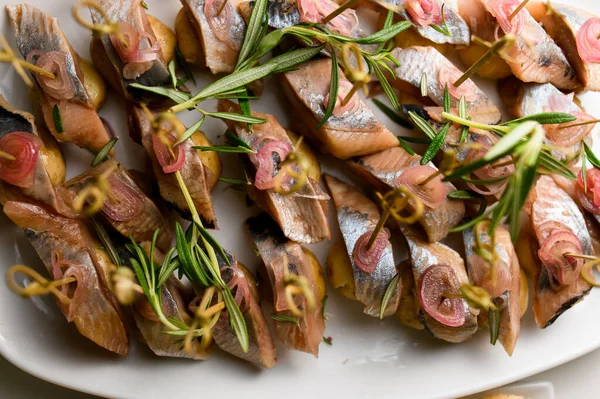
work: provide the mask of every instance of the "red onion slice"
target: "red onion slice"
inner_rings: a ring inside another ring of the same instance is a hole
[[[442,23],[441,12],[441,6],[436,1],[430,0],[407,0],[403,3],[406,9],[415,23],[422,27],[427,27],[432,24],[438,25]]]
[[[472,80],[468,79],[462,83],[459,87],[454,86],[454,83],[463,75],[460,71],[452,67],[441,67],[438,74],[438,79],[442,89],[444,91],[447,85],[448,91],[451,96],[458,100],[464,95],[467,102],[475,102],[478,98],[478,90]]]
[[[352,257],[357,268],[363,272],[369,274],[374,272],[389,241],[390,233],[385,229],[381,229],[371,248],[367,249],[367,245],[373,232],[367,232],[360,236],[355,245]]]
[[[70,298],[71,302],[68,307],[67,318],[69,322],[73,321],[80,305],[85,299],[85,291],[89,284],[88,277],[82,264],[77,262],[61,259],[61,255],[60,250],[57,248],[52,251],[51,257],[52,265],[52,272],[54,280],[67,279],[74,276],[76,282],[70,284],[61,286],[59,289],[64,295]],[[75,284],[74,291],[69,288],[72,284]]]
[[[494,180],[510,176],[514,171],[514,165],[506,165],[498,167],[489,164],[471,173],[471,178],[478,180]],[[480,148],[472,148],[468,153],[465,159],[465,163],[471,163],[483,158],[492,146],[490,142],[482,137],[476,140],[475,144],[480,146]],[[482,185],[471,183],[466,184],[474,191],[483,195],[495,195],[503,191],[507,183],[506,181],[502,181],[495,183],[489,183]],[[504,163],[509,161],[510,157],[507,156],[495,162],[498,164]]]
[[[509,19],[510,15],[514,12],[521,2],[520,0],[489,0],[487,3],[487,7],[490,13],[495,17],[503,31],[506,33],[510,33],[517,36],[520,35],[523,30],[525,25],[526,11],[522,10],[511,19]]]
[[[242,313],[248,312],[251,295],[250,287],[247,279],[243,273],[239,270],[232,267],[228,267],[221,270],[221,276],[229,268],[233,274],[227,285],[234,296],[236,303],[240,309]]]
[[[110,39],[113,46],[121,59],[125,63],[132,62],[132,59],[137,56],[139,49],[139,43],[140,41],[138,33],[133,26],[127,23],[121,21],[117,23],[120,36],[116,34],[111,34]]]
[[[168,148],[156,134],[152,134],[152,142],[154,151],[158,161],[162,168],[164,173],[169,174],[180,170],[185,163],[186,157],[183,145],[179,145],[173,148],[175,154],[175,158],[174,160]],[[177,140],[174,135],[169,135],[168,137],[172,144]]]
[[[321,23],[323,19],[337,9],[339,6],[335,3],[329,0],[297,0],[297,5],[300,16],[300,22]],[[354,31],[359,27],[359,21],[356,12],[351,9],[347,9],[331,20],[327,25],[333,31],[346,36],[351,36]]]
[[[590,18],[581,27],[577,35],[577,47],[578,53],[584,62],[593,63],[600,63],[600,41],[598,38],[600,35],[600,18]]]
[[[542,247],[538,252],[538,256],[549,274],[551,286],[556,289],[564,285],[569,285],[575,282],[579,277],[581,268],[583,264],[583,259],[579,258],[568,258],[563,255],[568,253],[579,254],[583,253],[581,243],[575,234],[569,231],[562,230],[553,232],[543,243]]]
[[[342,80],[339,85],[338,93],[337,97],[336,104],[333,111],[333,115],[337,117],[348,117],[356,113],[360,106],[360,97],[358,93],[354,93],[352,97],[348,101],[344,106],[342,104],[344,100],[353,88],[352,84],[348,81]],[[329,92],[325,97],[323,103],[323,107],[326,109],[329,103]]]
[[[109,179],[110,188],[116,200],[114,200],[108,195],[101,211],[111,220],[119,222],[125,222],[130,220],[139,215],[143,209],[143,197],[134,189],[114,175],[111,175]]]
[[[512,279],[509,267],[503,260],[499,259],[493,270],[489,262],[477,255],[471,255],[468,257],[469,271],[469,277],[474,285],[482,287],[487,290],[492,297],[497,297],[503,294],[510,286]],[[492,271],[495,273],[495,284],[491,284],[494,280],[492,273]]]
[[[255,176],[254,183],[255,187],[261,190],[268,190],[274,188],[274,179],[278,171],[279,164],[282,163],[293,150],[292,146],[287,142],[280,140],[265,137],[258,141],[255,147],[256,154],[251,154],[250,159],[256,167],[257,171]]]
[[[450,327],[458,327],[464,324],[466,319],[466,313],[464,304],[462,299],[454,297],[450,298],[445,295],[459,296],[459,283],[453,268],[447,265],[433,265],[426,269],[423,275],[419,289],[419,296],[423,309],[432,317],[439,322]]]
[[[25,188],[29,188],[33,186],[35,178],[35,169],[39,154],[39,150],[43,145],[40,139],[36,136],[30,133],[22,132],[15,132],[4,135],[0,140],[0,150],[13,156],[16,160],[12,160],[5,158],[0,158],[0,179],[19,187]]]
[[[581,142],[586,137],[587,137],[595,125],[593,124],[587,124],[589,125],[571,126],[573,127],[562,128],[558,125],[549,125],[545,126],[547,139],[557,146],[564,146],[566,147],[574,145]],[[594,120],[595,118],[588,114],[581,112],[576,113],[571,113],[578,119],[572,123],[580,123]],[[568,112],[567,110],[553,109],[554,112]]]
[[[231,40],[231,32],[230,32],[233,16],[235,11],[234,7],[229,0],[206,0],[204,7],[204,14],[211,30],[218,40],[234,51],[239,51],[241,44],[238,40]],[[219,10],[221,11],[219,15]]]
[[[578,177],[578,183],[576,187],[576,192],[581,204],[586,210],[595,215],[600,215],[600,170],[593,168],[586,171],[586,184],[584,185],[582,176],[582,171],[579,172]],[[587,191],[584,191],[584,187],[587,186]]]
[[[446,197],[446,189],[441,176],[436,176],[434,179],[423,185],[419,185],[433,174],[438,171],[432,167],[424,165],[418,165],[406,169],[396,180],[396,186],[405,186],[423,202],[427,206],[431,208],[435,208],[443,203]]]
[[[67,54],[60,51],[43,52],[38,50],[35,50],[28,53],[27,58],[27,62],[34,64],[38,67],[48,72],[52,73],[55,77],[54,79],[38,73],[34,73],[42,91],[51,97],[58,100],[68,100],[74,97],[75,93],[75,87],[69,74],[67,67]]]

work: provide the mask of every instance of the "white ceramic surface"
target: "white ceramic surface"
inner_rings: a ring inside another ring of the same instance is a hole
[[[600,305],[600,296],[594,293],[563,316],[548,330],[538,331],[529,313],[524,320],[521,337],[513,357],[509,359],[500,346],[489,346],[487,332],[482,332],[462,345],[450,345],[432,339],[425,333],[405,329],[394,319],[380,321],[361,314],[361,307],[342,298],[336,292],[330,292],[326,336],[333,336],[333,346],[322,345],[319,360],[304,354],[278,349],[279,364],[272,370],[258,370],[217,351],[209,361],[201,362],[158,358],[140,344],[134,343],[129,358],[123,359],[107,354],[79,336],[74,327],[67,324],[50,297],[26,301],[11,293],[4,284],[0,284],[0,353],[20,368],[40,378],[75,389],[107,397],[130,398],[186,397],[224,395],[228,397],[236,395],[270,397],[389,397],[414,399],[458,397],[502,385],[553,367],[582,355],[600,346],[600,319],[593,316]],[[241,194],[221,184],[215,191],[217,216],[222,230],[214,235],[243,262],[252,267],[257,263],[251,242],[243,226],[243,220],[257,210],[247,207]],[[0,216],[0,271],[17,262],[40,266],[28,241],[4,216]],[[140,168],[144,165],[144,152],[127,138],[124,104],[111,93],[111,98],[101,115],[109,119],[122,139],[118,145],[118,158],[128,166]],[[89,33],[74,23],[70,16],[71,1],[28,1],[58,17],[74,48],[88,57]],[[14,106],[29,109],[26,89],[13,70],[3,63],[0,67],[0,91]],[[266,95],[253,107],[257,110],[276,114],[284,124],[294,115],[274,81],[266,80]],[[180,6],[176,0],[147,0],[151,13],[171,25]],[[69,177],[88,165],[92,156],[71,146],[63,146],[69,162]],[[600,118],[600,94],[586,94],[581,96],[589,112]],[[217,143],[225,128],[222,123],[211,120],[204,128]],[[225,176],[239,176],[239,167],[234,157],[224,157]],[[593,0],[578,0],[576,4],[600,14],[600,5]],[[0,31],[13,43],[4,13],[0,13]],[[323,261],[329,242],[312,247]],[[489,92],[495,92],[493,82],[482,82],[480,86]],[[397,249],[397,261],[406,258],[406,252],[400,244]],[[188,124],[194,122],[197,115],[187,113],[181,117]],[[330,170],[342,164],[327,160],[326,167]],[[212,79],[205,75],[198,83],[204,85]],[[406,134],[390,123],[394,132]],[[334,239],[339,238],[339,233],[334,225]],[[215,105],[209,102],[204,106],[209,109]]]

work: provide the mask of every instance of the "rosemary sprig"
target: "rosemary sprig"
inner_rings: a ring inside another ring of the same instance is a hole
[[[63,124],[62,117],[60,110],[57,104],[55,104],[53,108],[53,121],[55,129],[57,133],[62,133],[64,132],[64,128]]]
[[[410,130],[413,126],[407,118],[402,116],[396,111],[377,99],[373,99],[373,103],[391,120],[397,124]],[[405,141],[409,141],[403,137],[401,138]]]
[[[590,147],[584,141],[583,146],[586,159],[595,167],[595,168],[600,169],[600,160],[594,153]]]
[[[280,322],[290,322],[296,324],[299,328],[300,326],[300,324],[298,319],[297,318],[281,315],[272,314],[271,317],[274,320]]]
[[[433,160],[433,159],[437,154],[445,142],[446,136],[451,124],[450,122],[447,122],[437,135],[432,140],[430,145],[425,152],[421,160],[421,165],[425,165]]]
[[[108,141],[98,152],[93,160],[91,164],[91,167],[95,167],[97,166],[108,159],[109,154],[119,139],[119,137],[117,136]]]
[[[440,25],[430,24],[429,26],[433,29],[440,33],[449,37],[452,37],[452,34],[448,26],[445,15],[445,5],[447,4],[443,3],[441,7],[441,12],[442,24]]]
[[[400,277],[400,273],[397,273],[388,284],[384,293],[382,300],[379,316],[382,320],[389,305],[389,301],[390,301],[393,295],[398,289],[398,284]]]

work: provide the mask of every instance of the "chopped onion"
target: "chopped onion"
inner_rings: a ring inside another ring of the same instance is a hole
[[[587,170],[586,175],[586,184],[584,185],[582,175],[582,171],[579,172],[578,177],[578,184],[576,188],[577,195],[581,204],[586,210],[595,215],[600,215],[600,170],[593,168]],[[584,186],[587,187],[587,191],[584,191]]]
[[[143,197],[134,189],[124,182],[119,179],[115,175],[111,175],[109,179],[110,189],[116,200],[114,200],[108,195],[101,211],[111,220],[119,222],[123,222],[128,221],[139,215],[143,211],[144,202]]]
[[[390,233],[385,229],[379,230],[379,232],[375,240],[370,248],[366,248],[373,232],[368,232],[361,235],[354,246],[352,258],[357,268],[363,272],[369,274],[374,272],[389,241]]]
[[[232,40],[231,35],[231,29],[233,16],[235,11],[234,7],[229,0],[206,0],[204,6],[204,14],[211,30],[218,40],[234,51],[239,51],[241,44],[239,40]]]
[[[567,257],[563,256],[568,253],[577,254],[582,254],[582,249],[581,242],[573,232],[562,230],[553,232],[544,242],[538,253],[539,258],[548,272],[550,283],[553,288],[558,289],[560,286],[569,285],[575,282],[580,277],[580,270],[583,264],[583,259],[579,258]]]
[[[600,41],[598,38],[600,35],[600,18],[590,18],[582,25],[577,35],[577,49],[579,55],[584,62],[593,63],[600,63]]]
[[[48,72],[52,73],[55,77],[54,79],[42,74],[34,73],[37,81],[44,93],[57,100],[68,100],[74,97],[75,93],[75,87],[69,74],[67,64],[67,54],[63,52],[59,51],[43,52],[39,50],[35,50],[27,53],[27,62],[34,64],[38,67]]]
[[[449,94],[456,99],[460,99],[464,94],[466,102],[475,102],[478,98],[478,90],[472,80],[468,79],[462,83],[459,87],[454,86],[454,83],[461,78],[462,74],[461,72],[453,67],[441,67],[438,74],[438,79],[442,89],[444,91],[447,85]]]
[[[180,170],[185,163],[186,157],[183,145],[178,145],[173,150],[175,153],[175,158],[174,160],[169,149],[156,134],[152,134],[152,142],[154,151],[157,159],[165,174],[173,173]],[[173,135],[169,135],[168,137],[172,144],[177,140]]]
[[[279,168],[279,164],[285,160],[288,155],[293,151],[292,147],[289,143],[281,140],[265,137],[257,142],[257,144],[254,149],[257,153],[249,155],[251,160],[257,169],[254,181],[254,185],[260,190],[268,190],[274,188],[274,179],[277,174]]]
[[[339,8],[339,5],[329,0],[297,0],[297,5],[300,16],[300,22],[318,23],[322,23],[323,19],[334,11]],[[349,36],[359,27],[359,22],[358,17],[355,11],[351,9],[347,9],[327,23],[327,26],[333,31],[342,35]]]
[[[0,150],[14,157],[14,161],[5,157],[0,158],[0,179],[19,187],[25,188],[29,188],[33,186],[35,178],[35,169],[39,155],[39,151],[43,144],[39,138],[31,133],[21,132],[15,132],[4,135],[0,140]]]
[[[432,24],[438,25],[442,23],[441,12],[441,6],[437,1],[431,0],[405,0],[405,7],[414,22],[421,27],[426,27]]]
[[[459,296],[459,283],[457,277],[453,268],[448,265],[433,265],[426,269],[423,274],[419,289],[419,296],[422,307],[429,315],[439,322],[450,327],[458,327],[464,324],[466,319],[464,302]]]
[[[427,206],[431,208],[435,208],[443,203],[447,195],[445,186],[441,176],[437,176],[425,184],[419,185],[426,180],[432,175],[438,171],[431,166],[423,165],[418,165],[407,168],[396,180],[396,186],[405,186],[423,202]]]
[[[67,320],[70,322],[74,320],[78,309],[81,304],[85,299],[85,291],[89,284],[88,276],[84,269],[84,266],[80,263],[63,259],[61,259],[61,252],[57,247],[51,252],[52,270],[54,280],[67,279],[74,277],[76,281],[73,283],[66,285],[62,285],[59,290],[72,301],[68,304]],[[73,290],[69,289],[72,284],[76,284]]]
[[[343,101],[351,91],[353,87],[351,83],[346,80],[342,80],[339,84],[338,94],[337,97],[336,104],[333,111],[333,115],[337,117],[347,117],[352,115],[356,113],[360,106],[360,96],[355,92],[345,105],[342,105]],[[329,103],[329,92],[325,97],[323,103],[323,107],[326,109]]]

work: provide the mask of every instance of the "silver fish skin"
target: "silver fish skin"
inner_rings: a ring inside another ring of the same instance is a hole
[[[494,268],[474,252],[475,238],[475,233],[473,229],[463,231],[463,238],[465,247],[467,271],[472,284],[484,288],[492,295],[494,303],[498,308],[500,319],[500,326],[498,339],[508,354],[512,356],[520,331],[520,265],[509,233],[504,227],[498,226],[495,231],[495,249],[499,259]],[[480,234],[480,241],[488,245],[492,244],[488,234]],[[488,312],[482,310],[479,317],[482,324],[487,324]],[[492,270],[496,273],[496,284],[493,283]]]
[[[369,107],[357,96],[357,104],[355,108],[339,116],[332,115],[325,124],[318,129],[316,128],[325,115],[326,108],[323,103],[328,95],[331,76],[331,59],[326,58],[317,60],[313,60],[301,65],[298,70],[282,73],[281,81],[288,98],[297,116],[295,130],[305,135],[322,152],[331,154],[337,158],[342,159],[371,154],[399,145],[397,138],[379,121]],[[343,72],[339,70],[340,86],[351,86]]]
[[[263,261],[271,287],[274,311],[276,315],[296,318],[298,323],[274,320],[275,335],[287,348],[309,353],[318,358],[319,346],[322,341],[325,324],[321,314],[322,305],[318,295],[314,276],[310,262],[300,245],[285,238],[276,223],[266,213],[245,221],[250,233]],[[293,274],[306,278],[315,298],[315,308],[310,312],[306,307],[306,301],[304,297],[296,298],[296,305],[304,311],[304,315],[300,317],[292,313],[285,297],[284,277],[287,269]]]
[[[289,195],[281,195],[272,190],[259,190],[252,185],[249,189],[249,193],[252,199],[278,222],[286,237],[296,242],[307,244],[320,242],[330,237],[330,229],[327,216],[327,196],[312,178],[308,178],[307,183],[303,189],[297,193]],[[253,116],[265,118],[267,122],[259,125],[254,125],[251,132],[246,124],[227,121],[228,128],[253,149],[265,138],[283,141],[292,146],[294,146],[286,131],[280,124],[273,115],[253,112]],[[222,112],[229,112],[240,113],[241,111],[238,105],[230,101],[222,100],[218,102],[218,110]],[[250,177],[254,177],[255,169],[248,160],[247,170]]]
[[[53,184],[44,163],[45,154],[40,151],[37,160],[34,173],[34,184],[29,188],[22,188],[3,183],[2,191],[5,198],[4,200],[18,200],[19,192],[34,200],[39,201],[49,206],[56,212],[62,215],[73,217],[77,216],[72,209],[71,203],[74,198],[68,191],[59,186]],[[31,133],[39,138],[33,115],[13,108],[0,94],[0,138],[8,134],[15,132]]]
[[[187,13],[204,50],[207,66],[213,74],[233,72],[236,66],[240,49],[246,32],[246,25],[237,8],[238,1],[218,0],[180,0]],[[211,17],[220,20],[215,22],[213,27],[209,21],[210,15],[207,15],[208,7],[212,7],[212,10],[219,10],[222,5],[224,8],[219,17]],[[224,1],[228,2],[223,5]]]
[[[109,35],[103,35],[99,39],[106,54],[115,70],[116,75],[121,79],[121,88],[124,94],[130,99],[133,99],[126,88],[133,82],[148,86],[163,86],[171,84],[168,68],[161,51],[158,54],[158,58],[150,62],[145,72],[134,79],[128,79],[124,77],[123,72],[124,64],[111,42]],[[156,42],[156,37],[148,19],[146,11],[139,0],[97,0],[96,2],[105,13],[111,21],[128,23],[138,33],[146,32]],[[90,8],[90,13],[94,24],[101,24],[105,22],[102,16],[97,10]],[[149,40],[140,40],[140,50],[144,50],[151,47]],[[111,84],[111,79],[107,79]]]
[[[247,352],[243,352],[236,334],[230,323],[226,321],[222,327],[219,322],[213,330],[213,338],[220,349],[237,357],[261,367],[272,368],[277,362],[274,340],[261,307],[256,298],[251,293],[247,305],[248,309],[242,313],[248,330],[250,344]],[[235,277],[242,279],[247,280],[247,276],[241,270],[237,265],[237,262],[233,256],[228,253],[230,260],[231,266],[228,267],[220,262],[222,267],[221,272],[223,279],[227,284]]]
[[[180,337],[163,333],[169,329],[159,321],[147,319],[134,305],[133,310],[133,314],[136,325],[142,336],[146,344],[157,356],[165,357],[184,358],[199,360],[203,360],[209,357],[209,352],[199,350],[187,351],[183,350],[181,342],[175,342],[182,338]],[[189,324],[191,320],[181,290],[181,283],[172,275],[161,289],[161,293],[162,311],[167,318],[173,318],[183,323]]]
[[[80,147],[100,150],[110,138],[96,111],[83,83],[83,77],[77,56],[59,26],[58,20],[44,13],[35,7],[24,4],[5,7],[16,39],[17,47],[24,58],[39,56],[52,52],[57,52],[64,56],[66,70],[66,74],[74,90],[74,96],[68,99],[58,99],[51,96],[38,81],[36,74],[33,74],[40,97],[40,104],[46,125],[56,139],[62,142],[70,142]],[[54,107],[57,107],[62,118],[63,132],[58,132],[54,120]],[[33,64],[37,59],[32,59]]]
[[[529,216],[531,225],[540,247],[544,244],[550,233],[549,229],[540,227],[545,223],[549,223],[554,226],[555,231],[563,231],[574,234],[578,238],[581,245],[583,255],[593,255],[591,238],[587,229],[585,220],[580,210],[568,194],[557,185],[550,176],[540,176],[529,195],[525,208]],[[572,284],[561,287],[557,290],[552,288],[546,268],[541,263],[534,284],[534,298],[533,309],[536,322],[540,328],[548,327],[563,313],[580,301],[589,293],[591,287],[580,277]]]
[[[522,9],[520,13],[524,24],[521,34],[517,35],[516,43],[502,54],[502,58],[506,61],[515,76],[525,82],[550,83],[563,90],[575,90],[579,84],[575,70],[569,62],[563,51],[551,38],[541,26],[531,15],[527,9]],[[478,0],[489,12],[489,5],[486,0]],[[503,32],[501,27],[499,32]]]
[[[457,45],[469,45],[471,36],[469,27],[459,14],[449,3],[438,0],[432,0],[439,7],[444,6],[444,16],[450,32],[450,36],[441,33],[437,31],[429,26],[425,27],[414,24],[414,27],[421,36],[432,41],[432,42],[441,44],[446,43]],[[404,5],[408,0],[369,0],[386,9],[393,11],[404,19],[414,23],[413,19],[406,10]]]
[[[402,147],[394,147],[376,154],[354,159],[348,162],[351,168],[359,177],[363,178],[378,190],[387,191],[401,187],[398,180],[407,168],[421,165],[421,156],[408,154]],[[430,241],[434,242],[442,240],[448,235],[449,229],[457,226],[463,219],[465,212],[464,202],[446,198],[443,203],[434,208],[424,204],[423,216],[419,222],[423,227]],[[444,183],[447,194],[457,189],[450,183]],[[426,165],[436,170],[438,169],[431,162]]]
[[[132,107],[129,112],[130,134],[133,138],[138,138],[149,156],[161,195],[163,199],[174,206],[183,217],[191,219],[190,210],[174,173],[168,174],[164,173],[154,151],[152,140],[153,131],[147,115],[140,107]],[[179,145],[184,148],[185,158],[185,163],[179,171],[205,227],[211,229],[217,229],[217,221],[212,202],[208,181],[214,178],[210,169],[205,167],[202,162],[197,150],[192,148],[193,144],[191,140],[187,140]]]
[[[139,188],[126,169],[114,159],[112,159],[104,162],[95,168],[89,170],[75,177],[63,185],[75,193],[76,193],[85,187],[88,183],[107,171],[108,169],[115,168],[115,170],[110,176],[108,180],[115,179],[120,183],[124,185],[126,190],[131,190],[137,198],[141,201],[140,212],[139,214],[128,220],[123,221],[111,219],[106,213],[102,212],[103,218],[117,231],[126,238],[132,237],[136,242],[152,241],[155,230],[159,230],[159,232],[156,243],[158,249],[164,252],[168,251],[171,246],[172,237],[171,230],[169,223],[151,199]]]
[[[275,29],[281,29],[296,25],[300,23],[300,14],[297,5],[296,0],[273,0],[269,2],[267,8],[268,20],[269,26]]]
[[[431,266],[436,265],[448,265],[453,269],[460,285],[465,284],[469,282],[463,259],[458,253],[449,247],[439,242],[433,243],[428,242],[423,235],[412,226],[402,226],[402,232],[408,244],[411,263],[416,287],[420,287],[424,272]],[[478,329],[477,316],[478,312],[469,306],[467,302],[463,300],[465,312],[465,322],[462,326],[456,327],[450,327],[442,324],[429,315],[422,308],[420,316],[425,328],[435,337],[442,340],[453,343],[458,343],[463,342],[471,337]]]
[[[363,313],[373,317],[379,317],[383,297],[390,282],[397,273],[393,253],[392,244],[388,242],[373,273],[365,273],[357,267],[353,259],[353,252],[359,238],[364,234],[374,230],[380,217],[377,207],[373,202],[350,186],[331,176],[325,174],[325,181],[331,193],[337,212],[338,221],[353,271],[355,286],[355,298],[364,305]],[[390,300],[384,316],[389,316],[395,314],[399,301],[399,293],[395,291]]]
[[[116,299],[106,284],[108,271],[104,268],[104,262],[100,262],[94,248],[97,244],[85,226],[79,221],[52,214],[42,207],[26,203],[9,201],[4,206],[4,213],[24,231],[49,272],[53,274],[52,252],[58,248],[62,253],[62,258],[80,264],[77,270],[85,281],[78,282],[78,288],[86,290],[81,293],[83,299],[77,308],[71,311],[68,306],[57,300],[57,304],[65,316],[73,321],[81,334],[105,349],[126,357],[129,349],[129,339]]]
[[[458,108],[460,96],[455,97],[450,86],[464,73],[434,47],[419,47],[415,46],[404,49],[397,48],[392,51],[392,55],[400,62],[401,67],[393,66],[394,74],[397,80],[390,83],[403,90],[407,84],[414,90],[420,90],[423,75],[427,75],[427,95],[437,106],[443,106],[446,83],[450,88],[451,108]],[[464,92],[468,115],[478,122],[488,124],[494,124],[501,120],[501,115],[499,110],[487,96],[484,92],[479,89],[472,80],[468,79],[458,89],[460,94]]]
[[[499,88],[503,101],[513,115],[518,118],[538,113],[553,112],[568,113],[578,118],[573,123],[579,123],[594,120],[594,117],[584,112],[574,101],[574,93],[565,94],[551,84],[523,83],[513,78],[499,81]],[[577,158],[581,150],[582,142],[593,130],[596,124],[588,124],[559,130],[559,125],[544,125],[547,132],[545,142],[552,150],[552,157],[562,161],[569,161]],[[567,140],[567,145],[563,144],[561,140]],[[576,138],[575,142],[571,145],[572,138]]]
[[[584,23],[593,18],[597,18],[597,16],[585,11],[569,5],[560,4],[552,2],[547,5],[549,12],[545,13],[544,17],[541,21],[542,25],[548,33],[562,49],[565,53],[568,60],[577,72],[578,77],[585,89],[593,91],[600,91],[600,63],[586,62],[582,59],[578,51],[577,42],[577,37]]]

